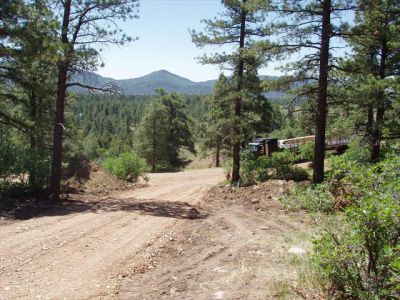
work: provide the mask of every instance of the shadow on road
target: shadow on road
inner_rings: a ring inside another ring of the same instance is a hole
[[[0,217],[7,219],[11,219],[24,220],[32,218],[47,216],[59,216],[78,213],[91,212],[113,212],[120,211],[135,212],[144,215],[182,219],[196,219],[205,217],[196,208],[185,202],[177,201],[169,201],[146,199],[118,199],[108,198],[103,200],[87,202],[76,200],[64,200],[54,204],[50,201],[43,201],[37,200],[24,203],[17,202],[0,205]]]

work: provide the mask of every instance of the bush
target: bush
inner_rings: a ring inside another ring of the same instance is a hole
[[[306,170],[293,166],[294,161],[296,160],[296,156],[290,150],[285,150],[285,151],[273,153],[272,157],[261,156],[256,159],[252,153],[244,152],[241,156],[241,168],[240,173],[242,185],[251,185],[257,182],[262,182],[272,178],[289,180],[302,181],[308,179],[308,174]]]
[[[284,179],[288,180],[291,179],[290,176],[296,157],[294,153],[288,150],[283,150],[285,151],[277,152],[273,153],[272,157],[271,158],[271,167],[275,169],[276,173],[276,177],[280,179]]]
[[[349,143],[348,148],[342,156],[342,159],[346,161],[352,161],[361,163],[362,162],[369,162],[371,157],[371,151],[370,146],[365,140],[360,137],[353,137]]]
[[[290,194],[280,199],[284,206],[293,210],[298,210],[302,209],[314,212],[322,211],[323,212],[332,212],[334,209],[334,197],[330,191],[330,186],[326,183],[322,183],[315,185],[297,185],[290,193]]]
[[[125,181],[132,182],[137,182],[140,177],[146,179],[145,174],[147,170],[147,166],[145,160],[139,157],[136,153],[132,152],[121,153],[117,158],[111,157],[107,158],[103,161],[102,165],[105,169],[118,178]]]
[[[38,151],[29,150],[26,155],[21,158],[23,160],[24,172],[29,173],[29,186],[36,188],[42,188],[48,186],[50,181],[51,173],[51,159],[48,153],[44,153],[38,150]]]
[[[283,179],[290,180],[292,180],[298,182],[304,181],[309,179],[309,175],[307,171],[305,169],[295,166],[293,166],[290,171],[286,176],[287,177]]]
[[[48,186],[51,172],[51,162],[48,151],[42,149],[34,150],[17,145],[7,140],[2,140],[0,143],[0,179],[3,183],[12,182],[20,182],[27,186],[36,189],[40,189]],[[28,178],[30,182],[26,182]],[[7,184],[2,185],[7,187]]]
[[[349,162],[346,167],[346,172],[341,182],[351,185],[352,189],[351,199],[354,205],[345,210],[346,226],[336,230],[329,228],[315,243],[313,259],[318,265],[331,284],[331,288],[342,298],[361,299],[396,299],[400,297],[400,165],[400,153],[392,153],[381,162],[375,165],[366,165]]]
[[[16,147],[9,141],[3,138],[0,142],[0,178],[3,180],[7,181],[11,175],[17,174],[15,172],[20,170],[16,170],[16,168],[18,155]]]
[[[240,171],[241,183],[243,185],[252,185],[256,183],[256,182],[260,182],[268,180],[271,176],[270,177],[271,160],[265,156],[262,156],[256,159],[254,158],[254,154],[250,152],[241,154],[241,167]]]
[[[313,161],[314,159],[314,147],[315,147],[314,143],[308,143],[299,146],[299,152],[298,157],[300,160],[309,161]]]

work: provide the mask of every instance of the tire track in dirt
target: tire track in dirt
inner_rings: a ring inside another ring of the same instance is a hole
[[[123,300],[138,299],[142,300],[165,299],[278,299],[297,299],[302,298],[290,291],[290,286],[298,287],[298,273],[291,263],[291,259],[302,259],[287,253],[291,246],[300,246],[306,249],[310,246],[304,238],[315,230],[301,213],[293,214],[285,211],[276,199],[284,193],[281,182],[266,183],[265,189],[261,187],[248,188],[246,192],[233,189],[214,189],[200,205],[210,213],[207,218],[193,221],[181,220],[181,225],[171,240],[161,241],[134,258],[151,258],[148,265],[142,263],[137,265],[135,259],[128,262],[118,283],[118,298]],[[228,198],[226,194],[234,196]],[[259,201],[252,202],[253,198]],[[253,191],[259,189],[257,193]]]
[[[115,193],[108,198],[94,203],[93,208],[89,207],[81,212],[74,212],[70,215],[37,217],[34,219],[12,223],[1,228],[0,261],[0,299],[30,299],[34,298],[51,299],[70,299],[113,298],[115,290],[115,278],[126,259],[133,256],[161,233],[170,230],[179,219],[187,217],[187,210],[198,202],[209,188],[224,177],[221,169],[208,169],[169,174],[151,174],[149,186],[137,190]]]

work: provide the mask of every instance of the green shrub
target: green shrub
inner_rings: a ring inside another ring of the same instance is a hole
[[[342,156],[342,159],[346,161],[363,162],[369,162],[371,157],[371,148],[369,144],[363,139],[360,137],[355,137],[351,139],[349,143],[348,148]]]
[[[250,185],[267,180],[271,177],[269,173],[271,166],[271,160],[265,156],[261,156],[255,160],[253,153],[248,152],[241,155],[241,167],[240,171],[241,183],[243,185]]]
[[[15,146],[9,141],[3,138],[0,142],[0,178],[3,180],[8,180],[11,175],[15,174],[16,170],[17,160],[19,154]]]
[[[297,185],[290,193],[290,194],[280,199],[284,206],[293,210],[299,210],[304,209],[313,212],[323,211],[324,212],[332,212],[334,209],[334,197],[330,191],[330,186],[326,183],[322,183],[315,185]]]
[[[241,156],[241,167],[240,171],[241,181],[241,185],[251,185],[257,182],[262,182],[272,178],[289,180],[302,181],[308,179],[308,174],[306,170],[293,166],[293,164],[296,159],[295,154],[288,150],[273,153],[272,157],[261,156],[255,159],[252,153],[244,152]],[[231,168],[231,165],[227,166]]]
[[[392,153],[381,162],[375,165],[368,165],[351,162],[346,165],[346,172],[341,182],[350,185],[352,189],[351,197],[354,204],[345,210],[345,226],[339,229],[329,228],[315,242],[313,258],[331,284],[331,288],[342,298],[361,299],[400,299],[400,158],[399,153]]]
[[[29,186],[36,188],[42,188],[48,186],[50,181],[51,173],[51,159],[48,153],[44,153],[38,150],[39,151],[28,150],[25,154],[27,155],[20,157],[23,161],[24,171],[29,174]]]
[[[288,150],[283,150],[285,151],[277,152],[273,153],[273,154],[271,158],[271,166],[274,170],[275,168],[276,176],[276,177],[280,179],[284,179],[288,180],[291,179],[291,173],[296,157],[294,153]]]
[[[140,177],[146,179],[145,174],[147,170],[147,166],[145,160],[139,157],[136,153],[132,152],[121,153],[118,157],[111,157],[107,158],[103,161],[102,165],[105,169],[118,178],[125,181],[132,182],[137,182]]]
[[[306,144],[300,145],[299,148],[298,158],[301,160],[309,161],[313,161],[314,159],[314,147],[315,147],[314,143],[308,143]]]
[[[7,140],[0,140],[0,180],[3,182],[17,181],[23,183],[23,184],[32,188],[43,188],[48,186],[51,172],[51,162],[48,151],[42,149],[34,151],[34,150],[15,144]],[[7,187],[7,184],[3,185]]]

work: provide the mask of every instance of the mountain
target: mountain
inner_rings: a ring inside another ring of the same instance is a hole
[[[103,86],[111,82],[117,86],[118,86],[122,93],[128,95],[155,94],[155,88],[162,88],[169,92],[174,92],[191,95],[196,94],[211,94],[214,86],[217,80],[211,80],[199,82],[194,82],[165,70],[159,70],[144,76],[136,78],[120,80],[117,80],[99,75],[94,73],[87,73],[76,76],[73,80],[84,84],[99,87]],[[286,96],[284,93],[276,92],[270,92],[266,94],[272,100],[279,101]],[[80,88],[74,88],[73,90],[79,93],[83,93],[88,92],[84,89]],[[279,77],[265,76],[261,76],[262,79],[272,80]]]

